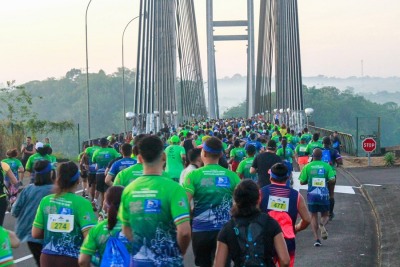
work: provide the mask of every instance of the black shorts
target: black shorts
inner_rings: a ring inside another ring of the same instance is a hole
[[[96,185],[96,173],[90,173],[89,172],[88,177],[89,186],[94,185]]]
[[[105,183],[105,174],[103,173],[97,173],[96,176],[96,191],[103,193],[107,190],[107,185]]]
[[[202,232],[192,232],[192,245],[193,251],[195,258],[195,266],[211,266],[214,260],[216,248],[217,238],[219,231],[206,231]]]

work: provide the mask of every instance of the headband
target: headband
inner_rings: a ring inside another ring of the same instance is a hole
[[[40,171],[36,171],[37,174],[43,174],[50,173],[52,170],[52,165],[53,164],[49,163],[48,164],[45,168]]]
[[[279,180],[283,180],[289,176],[287,172],[285,175],[286,176],[279,176],[271,172],[270,175],[271,178],[281,181]]]
[[[203,150],[206,152],[214,154],[217,154],[221,153],[221,150],[216,150],[212,148],[208,147],[204,142],[203,146]]]
[[[78,170],[76,174],[72,177],[71,176],[70,183],[76,182],[78,179],[80,175],[80,171]]]

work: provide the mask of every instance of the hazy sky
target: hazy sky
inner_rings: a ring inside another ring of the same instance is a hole
[[[324,75],[340,77],[361,76],[361,60],[364,60],[364,75],[377,76],[400,76],[400,0],[338,0],[332,1],[310,0],[298,0],[299,9],[302,68],[304,76]],[[72,68],[85,68],[85,30],[84,25],[85,11],[88,1],[82,0],[0,0],[0,83],[15,79],[19,83],[51,77],[59,78]],[[88,19],[89,53],[89,72],[97,72],[100,68],[109,73],[115,72],[121,65],[121,43],[122,31],[129,20],[138,15],[139,0],[93,0],[89,9]],[[218,77],[231,76],[236,73],[246,74],[246,42],[227,42],[216,45],[217,69]],[[214,20],[231,19],[246,19],[246,0],[214,0]],[[131,68],[135,66],[136,58],[137,20],[129,26],[125,35],[125,66]],[[195,0],[204,77],[206,75],[205,0]],[[255,0],[255,14],[258,19],[259,1]]]

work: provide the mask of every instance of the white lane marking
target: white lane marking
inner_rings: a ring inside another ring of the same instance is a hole
[[[379,187],[383,185],[373,184],[363,184],[364,186],[368,186]]]
[[[29,255],[22,257],[18,259],[14,260],[14,263],[18,263],[29,259],[34,257],[32,256],[34,255]],[[79,190],[74,193],[79,193],[83,192],[83,190]],[[6,212],[6,214],[8,213],[10,212]]]
[[[14,260],[14,263],[18,263],[29,259],[34,257],[32,256],[34,255],[29,255],[25,256],[21,258]]]
[[[306,190],[308,189],[308,185],[300,185],[299,177],[300,173],[301,172],[292,172],[293,176],[293,189],[297,190],[298,192],[301,188],[301,190]],[[335,193],[354,194],[355,194],[355,192],[352,186],[335,185]]]

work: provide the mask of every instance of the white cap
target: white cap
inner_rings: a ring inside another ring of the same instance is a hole
[[[44,147],[44,144],[41,142],[37,142],[35,146],[36,149]]]

